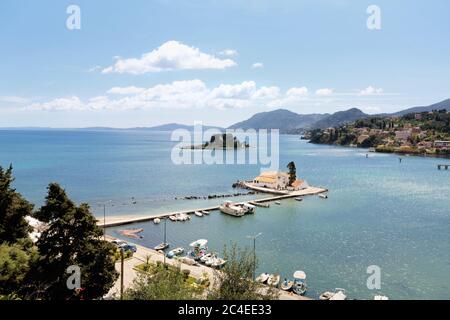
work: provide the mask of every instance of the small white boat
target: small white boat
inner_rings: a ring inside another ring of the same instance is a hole
[[[294,282],[290,280],[285,279],[282,283],[281,282],[280,288],[285,291],[290,291],[292,288],[294,284]]]
[[[179,213],[181,214],[178,214],[175,216],[178,222],[179,221],[185,221],[190,220],[190,216],[184,213]]]
[[[206,253],[205,255],[200,258],[200,261],[203,263],[207,263],[205,262],[214,256],[214,254],[212,253]]]
[[[326,194],[319,194],[319,197],[323,199],[327,199],[328,197],[328,195]]]
[[[340,288],[336,288],[334,292],[327,291],[321,294],[320,293],[319,299],[322,300],[346,300],[347,296],[346,297],[345,289]]]
[[[203,213],[198,211],[195,211],[194,214],[198,217],[203,217]]]
[[[158,245],[153,248],[158,251],[160,250],[164,250],[169,247],[169,243],[162,243]]]
[[[153,220],[154,224],[158,224],[162,221],[158,218],[156,218]]]
[[[266,282],[269,278],[270,275],[267,273],[263,273],[259,275],[255,280],[258,282],[262,283],[266,283]]]
[[[204,215],[208,215],[211,213],[208,211],[204,210],[200,212]]]
[[[374,300],[389,300],[389,297],[382,295],[375,295],[374,298]]]
[[[268,279],[267,282],[268,285],[275,287],[277,287],[280,281],[280,275],[278,274],[271,274]]]
[[[184,248],[180,247],[178,247],[168,252],[167,256],[170,258],[174,257],[175,256],[181,255],[184,251]]]
[[[278,205],[281,205],[281,203],[282,202],[278,201],[273,202]]]
[[[296,197],[295,200],[298,201],[303,201],[303,198],[301,197]]]
[[[178,220],[176,216],[172,215],[173,216],[169,216],[169,218],[170,220],[175,222],[176,221]]]
[[[215,258],[212,263],[211,266],[211,267],[216,268],[220,268],[224,265],[225,265],[227,261],[221,258]]]

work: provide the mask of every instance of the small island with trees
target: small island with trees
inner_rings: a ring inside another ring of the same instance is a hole
[[[210,141],[199,145],[193,145],[183,146],[182,149],[198,149],[205,150],[203,149],[216,150],[220,150],[239,149],[250,148],[249,144],[246,142],[240,142],[233,134],[227,133],[217,134],[211,136]]]

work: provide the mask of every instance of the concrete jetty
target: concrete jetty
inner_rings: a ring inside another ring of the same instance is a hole
[[[114,216],[106,217],[106,221],[104,223],[103,217],[97,217],[97,224],[102,227],[112,227],[136,223],[150,221],[157,218],[166,218],[172,215],[181,214],[194,214],[195,211],[214,211],[219,210],[219,205],[215,206],[200,208],[177,211],[148,215],[136,215]],[[275,195],[265,198],[246,201],[244,202],[262,203],[309,195],[315,195],[329,191],[327,189],[315,187],[309,187],[302,190],[281,193],[279,192]],[[260,188],[256,191],[270,193],[272,194],[263,188]]]

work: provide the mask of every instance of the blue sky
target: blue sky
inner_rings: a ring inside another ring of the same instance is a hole
[[[198,0],[184,1],[102,1],[1,0],[0,5],[0,126],[40,126],[63,127],[107,126],[122,127],[147,126],[170,122],[191,123],[195,121],[226,126],[260,112],[283,107],[299,113],[323,113],[358,107],[369,113],[388,112],[419,105],[427,105],[450,97],[450,20],[448,16],[450,4],[447,0],[418,1],[396,0],[334,0],[270,1],[265,0],[217,1]],[[81,10],[81,30],[70,30],[66,28],[67,6],[77,4]],[[368,30],[366,23],[368,6],[373,4],[381,8],[381,30]]]

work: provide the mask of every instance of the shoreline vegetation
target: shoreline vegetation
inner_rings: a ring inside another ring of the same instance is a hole
[[[358,120],[354,122],[336,127],[332,127],[324,129],[309,130],[303,138],[308,139],[310,143],[366,148],[373,152],[402,154],[407,155],[429,156],[450,158],[450,111],[443,109],[429,112],[413,113],[402,116],[371,117]]]

